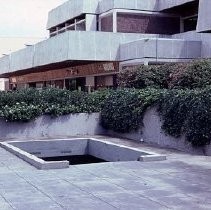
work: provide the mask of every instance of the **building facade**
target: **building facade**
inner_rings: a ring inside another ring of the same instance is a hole
[[[49,38],[36,44],[10,54],[0,58],[0,89],[31,87],[41,88],[50,86],[62,88],[88,90],[97,89],[103,87],[111,87],[116,85],[116,76],[120,70],[136,65],[186,61],[198,58],[211,58],[211,0],[97,0],[70,0],[49,12],[47,27],[49,31]]]

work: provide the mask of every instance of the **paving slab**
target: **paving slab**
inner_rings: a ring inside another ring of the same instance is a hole
[[[199,156],[195,156],[172,150],[155,147],[123,139],[100,136],[95,136],[95,138],[101,138],[116,143],[120,142],[125,145],[167,155],[167,160],[163,161],[145,162],[134,161],[118,162],[112,162],[72,166],[66,169],[58,169],[43,171],[37,169],[10,153],[0,147],[0,209],[3,210],[52,210],[90,210],[103,210],[118,209],[137,210],[142,209],[146,210],[183,209],[189,210],[211,209],[211,157]]]

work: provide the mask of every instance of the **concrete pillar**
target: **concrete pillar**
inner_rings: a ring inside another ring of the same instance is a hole
[[[116,33],[117,33],[117,13],[115,9],[113,12],[113,32]]]
[[[7,78],[0,78],[0,91],[5,91],[9,90],[9,79]]]
[[[94,80],[94,76],[87,76],[86,79],[86,86],[90,86],[94,87],[95,83]]]
[[[114,86],[113,75],[108,75],[110,76],[105,76],[105,86]]]
[[[88,92],[89,94],[94,87],[95,85],[95,80],[94,76],[87,76],[86,79],[86,85]]]
[[[97,16],[92,14],[86,14],[86,31],[97,31]]]
[[[147,66],[149,65],[149,60],[148,59],[144,59],[144,65]]]
[[[210,16],[211,1],[209,0],[200,0],[199,3],[199,12],[198,17],[197,32],[203,32],[210,31],[211,29],[211,14]]]

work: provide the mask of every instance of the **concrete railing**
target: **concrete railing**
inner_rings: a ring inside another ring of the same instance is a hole
[[[143,38],[149,37],[147,38],[163,37],[162,35],[144,34],[131,34],[119,33],[84,31],[69,31],[38,43],[34,45],[15,52],[11,54],[0,59],[0,74],[4,74],[21,70],[29,69],[55,63],[68,61],[69,60],[77,60],[81,61],[85,60],[96,61],[114,61],[119,60],[119,48],[120,44]]]
[[[82,14],[97,14],[98,12],[98,4],[99,0],[70,0],[50,11],[48,16],[47,29],[56,26],[69,20]]]
[[[201,56],[201,41],[188,41],[181,39],[175,39],[155,38],[146,38],[127,43],[120,46],[120,60],[127,60],[145,58],[166,59],[189,59],[200,58]]]
[[[151,11],[158,11],[159,7],[159,1],[157,0],[124,0],[126,1],[120,0],[101,0],[99,3],[99,12],[100,14],[108,11],[114,9],[125,9],[134,10]]]

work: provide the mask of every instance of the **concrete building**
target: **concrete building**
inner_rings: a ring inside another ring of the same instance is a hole
[[[49,31],[49,38],[36,44],[5,56],[0,59],[0,78],[1,87],[7,88],[9,82],[9,87],[35,87],[39,88],[50,86],[71,89],[96,89],[102,87],[116,86],[116,74],[121,70],[135,65],[156,63],[185,61],[197,58],[206,58],[211,57],[211,1],[209,0],[70,0],[49,12],[47,27]]]

